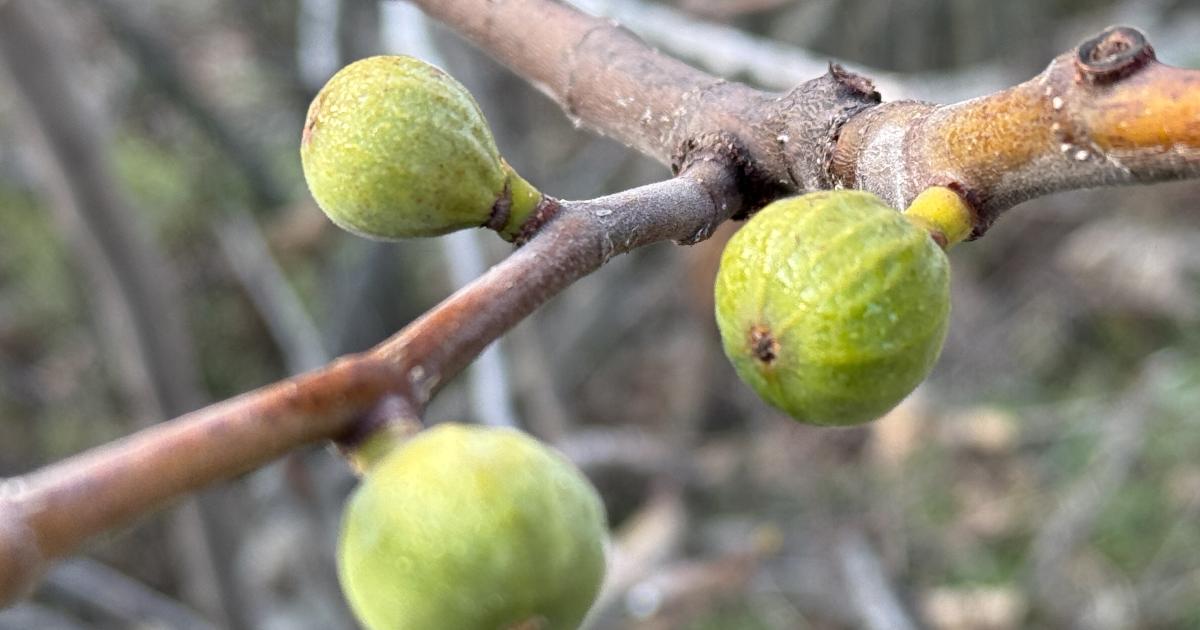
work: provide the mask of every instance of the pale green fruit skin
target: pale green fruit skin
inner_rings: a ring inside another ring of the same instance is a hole
[[[361,622],[370,630],[498,630],[529,619],[541,619],[539,628],[574,630],[580,625],[599,590],[605,570],[606,520],[600,498],[585,477],[561,456],[520,431],[446,423],[428,429],[383,457],[372,467],[346,507],[339,551],[339,574],[344,591]]]
[[[800,421],[819,425],[852,425],[875,419],[896,405],[927,376],[939,354],[945,337],[950,306],[948,259],[926,230],[915,226],[872,194],[839,189],[776,201],[757,213],[731,238],[723,253],[715,288],[716,314],[724,349],[739,376],[765,400]],[[770,335],[757,349],[769,347],[775,356],[767,358],[755,348],[755,331]]]
[[[388,239],[437,235],[464,228],[484,225],[489,219],[495,201],[503,194],[510,170],[504,165],[482,113],[466,89],[443,71],[418,59],[402,56],[377,56],[356,61],[336,73],[315,97],[308,111],[301,146],[303,171],[313,197],[334,223],[349,231],[371,238]]]

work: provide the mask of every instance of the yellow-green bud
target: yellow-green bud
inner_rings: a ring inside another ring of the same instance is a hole
[[[896,405],[925,378],[939,355],[946,331],[949,309],[949,261],[926,229],[915,225],[870,193],[848,190],[813,193],[774,202],[753,216],[731,239],[723,253],[715,288],[717,320],[725,351],[738,373],[761,397],[799,421],[824,425],[848,425],[872,420]]]
[[[346,506],[339,550],[339,575],[350,604],[362,623],[371,630],[443,629],[468,630],[574,630],[580,625],[597,594],[604,575],[607,528],[602,503],[588,480],[565,458],[517,430],[440,423],[371,462],[364,479]]]
[[[911,222],[929,231],[943,246],[946,250],[970,236],[973,226],[971,209],[961,195],[949,188],[941,186],[932,186],[921,192],[904,211],[904,215]]]
[[[540,193],[515,173],[500,156],[482,112],[466,89],[443,71],[418,59],[402,56],[377,56],[356,61],[336,73],[316,96],[308,110],[301,143],[301,155],[305,177],[314,199],[334,223],[349,231],[372,238],[387,239],[437,235],[469,227],[490,226],[511,241],[541,198]]]

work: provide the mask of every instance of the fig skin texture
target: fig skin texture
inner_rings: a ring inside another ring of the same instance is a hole
[[[516,430],[444,423],[420,433],[375,462],[345,508],[339,552],[339,578],[358,619],[370,630],[499,630],[523,628],[576,630],[599,592],[604,573],[607,526],[602,504],[592,485],[570,462],[533,438]]]
[[[730,240],[723,253],[715,288],[716,314],[724,349],[739,376],[765,400],[800,422],[822,425],[851,425],[873,420],[895,406],[927,376],[940,352],[945,337],[949,312],[949,262],[930,234],[868,192],[839,190],[812,193],[775,202],[758,212]]]
[[[421,60],[405,56],[377,56],[356,61],[334,74],[309,106],[301,142],[301,157],[305,178],[314,199],[331,220],[344,229],[366,237],[385,240],[438,235],[465,228],[488,225],[498,201],[505,209],[498,214],[506,221],[492,227],[511,239],[542,196],[502,160],[484,117],[468,91],[445,72]]]

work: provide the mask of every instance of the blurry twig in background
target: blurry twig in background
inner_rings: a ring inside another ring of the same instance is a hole
[[[19,602],[10,608],[6,608],[0,616],[0,630],[22,630],[41,629],[64,630],[95,630],[92,626],[75,620],[65,612],[34,602]],[[0,0],[1,9],[7,0]]]
[[[330,267],[324,293],[330,306],[324,333],[325,345],[334,356],[361,350],[389,332],[386,324],[371,307],[381,299],[381,293],[396,292],[396,287],[389,284],[388,277],[396,258],[396,250],[393,243],[369,242],[353,248],[351,259],[338,261]]]
[[[175,281],[165,257],[143,230],[109,167],[106,119],[86,107],[72,78],[81,72],[72,67],[71,38],[52,35],[53,15],[46,5],[32,2],[13,2],[0,7],[0,54],[26,105],[26,113],[38,128],[37,141],[46,157],[46,185],[60,225],[78,256],[77,265],[91,281],[92,296],[99,305],[116,365],[142,422],[192,411],[205,401],[181,302],[175,298]],[[188,569],[180,578],[193,583],[194,594],[211,613],[223,615],[229,628],[249,628],[248,614],[238,595],[229,564],[233,546],[223,515],[231,490],[220,487],[197,496],[198,516],[192,517],[185,505],[174,533],[192,540],[179,546]]]
[[[339,8],[340,0],[299,0],[296,27],[296,57],[298,73],[303,84],[310,90],[315,93],[340,66],[342,61],[338,50]]]
[[[153,83],[156,88],[178,106],[213,142],[229,159],[246,182],[257,204],[268,209],[285,203],[289,197],[287,190],[273,173],[263,154],[250,142],[244,139],[246,135],[232,128],[226,117],[220,115],[214,102],[199,90],[194,89],[171,46],[160,40],[150,27],[140,24],[132,11],[125,8],[120,0],[97,0],[95,4],[106,25],[120,44],[134,59],[140,71]]]
[[[723,605],[736,601],[738,594],[745,591],[761,566],[762,556],[755,548],[724,553],[713,558],[694,560],[682,560],[663,567],[634,586],[625,598],[628,611],[635,619],[641,619],[632,627],[642,630],[671,630],[689,625],[709,616]]]
[[[1105,418],[1100,443],[1091,462],[1071,489],[1066,492],[1030,543],[1033,589],[1040,602],[1060,623],[1079,628],[1096,627],[1096,620],[1088,618],[1106,589],[1087,589],[1094,592],[1079,592],[1079,581],[1071,579],[1069,571],[1073,554],[1088,537],[1102,510],[1130,476],[1143,448],[1155,397],[1165,379],[1178,370],[1177,362],[1172,355],[1159,354],[1147,359],[1138,377],[1113,407],[1113,411]],[[1133,611],[1111,613],[1123,618]]]
[[[1183,510],[1176,517],[1156,556],[1152,559],[1137,584],[1138,609],[1144,614],[1146,623],[1156,627],[1178,622],[1179,611],[1195,601],[1194,593],[1200,584],[1200,568],[1188,567],[1188,558],[1174,554],[1172,544],[1176,538],[1195,528],[1200,519],[1200,492],[1196,492]]]
[[[756,36],[735,28],[701,20],[664,5],[636,0],[571,0],[574,5],[593,14],[609,16],[620,21],[651,43],[725,77],[744,76],[764,88],[786,90],[825,72],[830,61],[827,57],[785,43]],[[940,102],[952,102],[979,95],[1011,82],[1011,75],[999,65],[974,67],[962,72],[919,75],[892,73],[851,63],[847,67],[870,77],[887,101],[911,98],[934,99]]]
[[[73,76],[81,73],[63,42],[72,40],[46,31],[54,24],[53,13],[40,3],[14,2],[3,7],[4,19],[0,21],[0,51],[25,107],[26,118],[39,131],[31,138],[42,151],[41,180],[56,212],[55,219],[79,257],[76,262],[108,313],[110,351],[121,354],[116,366],[128,380],[125,386],[142,390],[130,397],[132,405],[147,402],[138,415],[147,418],[194,409],[204,401],[183,314],[174,295],[176,289],[163,255],[141,225],[110,168],[106,152],[108,123],[83,101]]]
[[[679,3],[687,11],[715,19],[726,20],[743,15],[769,11],[794,2],[794,0],[683,0]]]
[[[591,13],[615,18],[651,43],[725,77],[745,77],[765,88],[784,90],[823,73],[831,60],[826,56],[786,43],[754,35],[738,28],[700,19],[666,5],[642,0],[570,0],[572,4]],[[977,64],[962,70],[946,72],[898,73],[885,71],[854,63],[845,64],[851,69],[869,75],[886,100],[914,99],[953,102],[984,94],[1010,83],[1016,78],[1002,59],[997,63]],[[1156,50],[1165,60],[1187,49],[1200,21],[1200,14],[1194,13],[1184,18],[1147,24],[1147,18],[1166,14],[1161,8],[1147,7],[1146,0],[1125,0],[1117,3],[1098,20],[1094,14],[1088,14],[1088,24],[1057,29],[1072,43],[1079,35],[1113,23],[1135,23],[1154,32]],[[875,9],[868,16],[885,19],[888,11]],[[963,16],[969,28],[976,16],[967,11]],[[953,9],[958,6],[951,1],[946,8]]]
[[[322,346],[320,332],[270,253],[262,234],[254,220],[243,213],[227,210],[228,218],[213,227],[221,248],[230,265],[284,356],[289,374],[298,374],[322,366],[330,360],[329,355]]]
[[[162,627],[174,630],[217,630],[217,627],[172,599],[100,563],[84,558],[74,558],[60,564],[50,571],[39,593],[46,600],[59,602],[69,609],[81,610],[90,616],[95,615],[107,621],[106,625],[128,628],[143,627]]]
[[[861,627],[867,630],[915,630],[916,626],[907,614],[888,581],[879,557],[861,531],[849,527],[841,536],[834,552],[843,573],[843,581],[848,587],[849,600],[858,614]]]
[[[605,282],[579,283],[577,295],[569,295],[567,305],[575,310],[559,320],[565,328],[554,352],[557,357],[594,356],[600,360],[591,362],[557,360],[563,366],[556,379],[567,392],[580,386],[600,368],[600,362],[622,348],[622,341],[638,332],[647,320],[648,315],[655,312],[682,283],[686,270],[677,252],[658,252],[667,258],[654,275],[645,275],[636,263],[639,256],[654,256],[652,252],[640,252],[631,256],[611,262],[606,273],[614,277]],[[583,294],[589,288],[594,292],[591,296]]]
[[[689,519],[685,505],[677,488],[668,485],[661,488],[639,509],[613,537],[609,563],[604,585],[593,607],[585,628],[610,628],[623,614],[623,606],[629,589],[655,572],[666,562],[673,557],[686,535]]]
[[[510,331],[512,364],[515,371],[514,383],[517,395],[522,403],[523,419],[532,432],[552,443],[558,443],[571,434],[574,423],[569,405],[560,392],[560,385],[543,332],[538,328],[539,318],[532,317]]]
[[[555,442],[555,446],[578,466],[586,471],[604,467],[613,466],[626,470],[637,471],[649,476],[661,475],[670,471],[674,448],[658,437],[639,428],[585,428],[574,431],[567,438]]]

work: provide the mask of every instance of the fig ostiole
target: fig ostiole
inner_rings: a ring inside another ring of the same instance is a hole
[[[602,503],[590,482],[564,457],[524,433],[510,429],[443,423],[414,435],[386,453],[376,452],[365,458],[366,474],[345,508],[338,556],[340,581],[356,616],[369,630],[418,630],[440,628],[463,630],[573,630],[579,627],[596,597],[605,572],[607,525]]]
[[[501,158],[483,114],[467,90],[445,72],[421,60],[405,56],[377,56],[356,61],[337,72],[318,93],[308,109],[301,142],[301,154],[304,177],[317,204],[335,224],[358,235],[385,240],[438,235],[470,227],[488,226],[512,241],[543,197]]]
[[[851,425],[873,420],[899,403],[928,375],[940,352],[946,332],[949,309],[949,264],[944,252],[925,225],[911,221],[870,193],[851,190],[822,191],[777,201],[757,212],[730,240],[723,253],[715,287],[716,316],[724,349],[739,377],[769,403],[801,422],[823,425]]]

